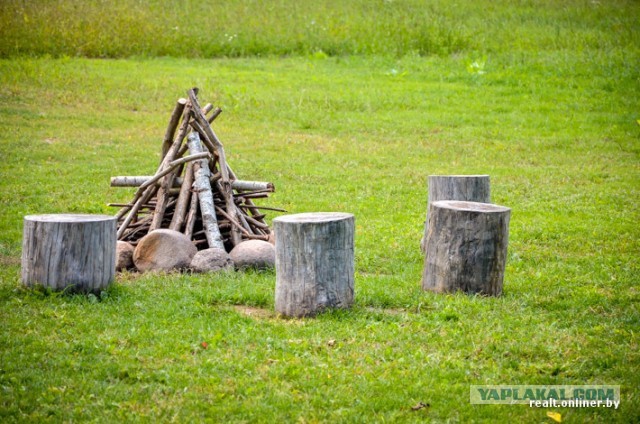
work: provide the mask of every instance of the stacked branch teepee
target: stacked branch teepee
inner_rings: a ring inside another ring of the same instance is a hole
[[[149,232],[162,228],[178,231],[188,236],[199,250],[214,247],[229,251],[244,240],[270,240],[271,231],[264,220],[265,216],[260,210],[284,210],[254,205],[253,199],[266,197],[275,190],[272,183],[238,180],[227,162],[223,146],[210,125],[221,111],[218,107],[215,111],[209,103],[202,109],[197,98],[198,89],[194,88],[188,91],[188,99],[179,99],[172,114],[163,142],[161,162],[154,176],[137,176],[115,177],[111,178],[111,185],[117,187],[138,187],[132,202],[125,204],[110,204],[121,208],[117,215],[118,222],[117,239],[134,245]]]

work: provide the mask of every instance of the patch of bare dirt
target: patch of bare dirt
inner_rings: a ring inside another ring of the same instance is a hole
[[[234,305],[233,308],[238,313],[258,319],[264,319],[275,318],[276,316],[275,312],[268,309],[266,309],[255,307],[243,305]]]
[[[21,258],[19,257],[10,256],[0,255],[0,266],[17,266],[21,265]]]
[[[408,312],[404,309],[400,308],[384,308],[368,307],[365,309],[369,312],[380,313],[391,315],[398,315],[403,314]]]

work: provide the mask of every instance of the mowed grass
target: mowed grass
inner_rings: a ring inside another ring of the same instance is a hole
[[[487,29],[467,38],[477,44],[434,55],[411,52],[361,56],[319,54],[309,43],[293,57],[199,59],[138,57],[124,60],[17,56],[0,62],[0,419],[4,422],[116,421],[305,422],[551,422],[543,408],[469,404],[470,384],[620,384],[621,409],[557,408],[565,422],[638,422],[640,406],[638,337],[640,326],[638,281],[640,168],[640,79],[636,30],[628,26],[639,13],[633,2],[599,3],[583,2],[531,4],[524,1],[503,9],[465,2],[451,28],[460,28],[484,17],[495,23],[509,14],[509,36]],[[101,296],[64,295],[20,288],[19,263],[23,215],[62,212],[115,213],[105,203],[129,200],[132,190],[109,188],[109,176],[151,174],[156,168],[165,127],[175,100],[193,86],[201,87],[201,98],[225,109],[214,125],[236,173],[246,179],[273,181],[277,190],[264,204],[296,212],[345,211],[356,215],[356,303],[351,310],[325,313],[313,319],[283,320],[273,313],[274,271],[204,275],[121,275]],[[422,261],[420,250],[429,174],[490,174],[493,202],[513,208],[503,297],[492,298],[424,293],[420,288]],[[433,10],[453,16],[454,9],[434,2]],[[598,15],[613,25],[590,26]],[[430,406],[413,411],[420,401]]]

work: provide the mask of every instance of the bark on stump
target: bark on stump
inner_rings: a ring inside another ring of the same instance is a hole
[[[428,202],[423,237],[421,241],[421,251],[425,253],[425,244],[428,225],[429,211],[432,202],[444,200],[455,200],[485,203],[491,203],[490,198],[490,179],[489,175],[430,175],[428,178]]]
[[[276,218],[273,222],[277,236],[275,244],[276,248],[276,273],[275,306],[277,312],[285,316],[294,317],[312,316],[326,308],[348,308],[353,303],[354,293],[354,215],[347,213],[324,213],[320,212],[289,215]]]
[[[22,283],[27,286],[39,285],[56,290],[70,289],[75,291],[96,293],[107,287],[115,277],[116,257],[116,217],[104,215],[72,214],[25,215],[24,222],[22,257]]]
[[[509,208],[497,205],[474,202],[454,201],[438,201],[431,204],[429,223],[426,238],[426,251],[422,281],[422,289],[438,292],[453,292],[459,290],[466,292],[497,296],[501,294],[502,290],[507,252],[510,212]]]

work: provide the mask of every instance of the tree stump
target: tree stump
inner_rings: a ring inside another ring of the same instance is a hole
[[[24,216],[22,255],[22,283],[27,286],[39,285],[56,290],[68,289],[75,291],[96,293],[107,287],[114,278],[116,262],[116,217],[104,215],[70,214],[49,214]]]
[[[453,201],[436,201],[431,204],[429,223],[426,238],[426,251],[422,281],[422,289],[438,292],[451,292],[459,290],[466,292],[497,296],[501,295],[507,252],[510,209],[502,206],[475,202]]]
[[[294,317],[312,316],[326,308],[348,308],[353,303],[354,293],[354,215],[347,213],[303,213],[279,217],[273,220],[276,235],[276,273],[275,306],[277,312],[285,316]]]
[[[445,200],[453,200],[468,201],[484,203],[490,203],[490,179],[489,175],[430,175],[428,178],[428,202],[423,237],[421,241],[421,251],[425,253],[425,248],[426,234],[428,226],[429,212],[430,204],[436,201]]]

